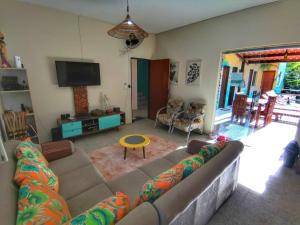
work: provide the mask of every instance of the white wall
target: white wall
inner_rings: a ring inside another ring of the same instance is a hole
[[[69,113],[74,114],[73,94],[71,88],[59,88],[57,85],[55,68],[54,63],[54,59],[75,59],[77,60],[81,58],[81,49],[78,25],[79,24],[81,35],[83,59],[95,61],[100,63],[101,71],[101,86],[88,87],[89,102],[90,108],[99,107],[99,97],[101,92],[107,95],[110,99],[113,105],[119,106],[127,113],[127,121],[131,121],[131,108],[130,89],[125,89],[123,84],[130,81],[129,73],[130,69],[129,57],[152,58],[155,47],[155,36],[151,35],[136,49],[125,55],[120,55],[120,51],[123,47],[123,42],[118,39],[112,38],[106,33],[113,25],[96,20],[84,17],[79,17],[76,15],[56,10],[18,2],[10,0],[1,0],[0,15],[0,30],[6,34],[6,42],[11,60],[15,54],[21,57],[28,73],[30,87],[32,91],[33,106],[37,117],[37,124],[40,137],[42,141],[46,141],[50,139],[50,128],[56,126],[56,119],[63,113]]]
[[[157,44],[155,57],[160,58],[169,58],[180,63],[179,68],[179,83],[177,87],[172,86],[171,93],[174,96],[180,96],[186,99],[198,97],[205,99],[208,105],[205,123],[205,128],[206,132],[211,131],[213,127],[219,71],[220,56],[223,51],[228,50],[294,43],[300,43],[300,0],[286,0],[275,3],[257,7],[234,13],[201,22],[170,31],[159,34],[156,37]],[[202,58],[201,83],[199,87],[190,87],[186,86],[184,81],[186,66],[186,59]]]

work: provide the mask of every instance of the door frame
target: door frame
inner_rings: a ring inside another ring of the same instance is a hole
[[[148,91],[147,108],[147,118],[149,118],[150,100],[150,94],[149,96],[150,88],[150,63],[151,59],[135,57],[131,57],[130,60],[130,81],[131,89],[130,93],[131,105],[130,103],[131,110],[131,114],[132,116],[133,115],[132,98],[132,91],[133,93],[132,84],[132,61],[133,59],[137,60],[141,59],[143,60],[147,60],[149,62],[148,73],[149,78],[148,81]],[[132,122],[133,122],[133,118],[131,115],[132,118]]]
[[[221,88],[220,92],[219,103],[218,108],[225,108],[226,102],[227,89],[230,73],[230,71],[231,67],[229,66],[223,66],[222,73],[221,78],[222,76],[221,84]],[[224,89],[224,93],[225,91],[223,98],[223,107],[219,106],[221,105],[222,87],[224,75],[224,69],[225,67],[228,68],[228,75],[226,79],[226,83]]]

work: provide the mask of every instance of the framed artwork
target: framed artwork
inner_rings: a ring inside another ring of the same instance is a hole
[[[177,86],[178,84],[178,76],[179,66],[179,62],[177,62],[171,61],[170,64],[170,83],[173,85]]]
[[[189,85],[199,85],[200,83],[200,79],[201,63],[201,59],[196,59],[194,60],[189,60],[187,61],[186,70],[186,84]]]

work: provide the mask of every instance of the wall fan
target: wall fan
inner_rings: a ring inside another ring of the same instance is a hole
[[[125,39],[125,44],[127,48],[132,49],[133,49],[139,46],[143,41],[143,39],[141,39],[135,38],[137,37],[133,34],[132,33],[126,41]]]

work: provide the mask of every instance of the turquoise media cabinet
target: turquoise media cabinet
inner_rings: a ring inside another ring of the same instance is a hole
[[[52,128],[56,130],[55,138],[52,130],[52,140],[70,139],[74,139],[78,137],[84,136],[115,128],[119,128],[120,126],[125,124],[125,115],[124,111],[119,113],[116,113],[108,115],[104,115],[99,117],[91,116],[82,117],[71,119],[62,120],[58,120],[59,128]]]

